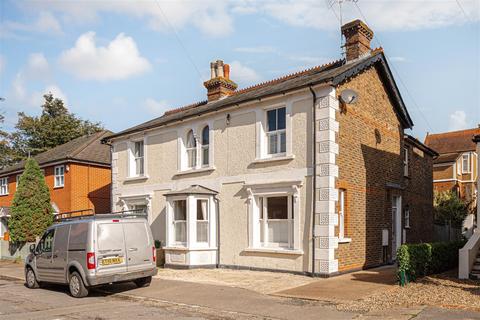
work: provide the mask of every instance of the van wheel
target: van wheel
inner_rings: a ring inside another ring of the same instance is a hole
[[[76,298],[81,298],[87,296],[89,292],[87,288],[85,286],[81,277],[78,272],[73,272],[70,277],[69,282],[69,287],[71,295]]]
[[[26,284],[28,288],[33,289],[39,288],[39,284],[37,280],[34,272],[31,268],[27,268],[25,276],[26,278]]]
[[[152,277],[151,276],[147,277],[141,278],[134,280],[134,282],[139,288],[144,287],[148,287],[150,284],[152,280]]]

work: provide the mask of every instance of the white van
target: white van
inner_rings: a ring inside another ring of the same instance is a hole
[[[25,274],[27,288],[37,288],[43,282],[68,284],[72,297],[83,297],[88,295],[89,287],[117,282],[133,281],[140,287],[149,285],[153,276],[157,274],[156,261],[156,251],[150,228],[145,214],[129,211],[107,214],[94,214],[75,216],[71,213],[57,216],[55,223],[47,229],[38,244],[30,247],[30,253],[25,262]]]

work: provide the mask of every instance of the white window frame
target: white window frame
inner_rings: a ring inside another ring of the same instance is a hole
[[[216,248],[216,223],[215,208],[213,196],[209,196],[193,194],[184,195],[167,196],[167,208],[166,223],[167,227],[166,238],[166,247],[171,248],[204,249],[212,249]],[[186,242],[177,242],[175,239],[174,201],[182,200],[186,201]],[[207,200],[207,221],[208,225],[207,230],[207,241],[197,241],[197,225],[199,221],[197,218],[197,200]]]
[[[186,168],[187,170],[191,170],[195,169],[199,167],[199,156],[198,152],[199,142],[196,134],[194,130],[192,129],[191,129],[187,131],[185,138],[185,148]],[[192,134],[194,145],[193,147],[188,147],[190,133]],[[194,163],[191,166],[190,161],[190,157],[189,152],[193,152],[193,159],[192,159]]]
[[[266,160],[270,159],[275,160],[275,158],[289,158],[293,157],[292,146],[293,135],[292,134],[292,100],[288,100],[285,104],[285,102],[269,105],[262,108],[257,108],[256,113],[256,161]],[[272,154],[268,154],[268,124],[267,111],[275,109],[283,108],[284,106],[286,110],[285,128],[286,140],[286,151],[282,153]]]
[[[405,229],[409,229],[410,227],[410,208],[408,207],[406,207],[404,211],[404,227]]]
[[[286,111],[286,106],[282,106],[277,108],[272,108],[265,111],[266,115],[265,114],[266,122],[266,139],[267,155],[272,157],[281,156],[286,156],[286,137],[287,133],[286,126],[286,120],[287,116]],[[268,113],[275,110],[276,114],[276,129],[269,131],[268,125],[269,125],[268,117]],[[285,109],[285,129],[278,129],[278,114],[280,109]],[[276,144],[275,148],[277,152],[270,153],[271,146],[270,143],[270,139],[274,135],[276,138]],[[281,139],[282,134],[286,135],[285,136],[285,151],[281,151],[282,144]]]
[[[293,224],[294,220],[293,218],[292,199],[292,195],[267,195],[263,196],[258,196],[257,200],[259,204],[261,213],[259,221],[260,221],[260,246],[263,248],[272,248],[276,249],[278,248],[293,249]],[[287,219],[268,219],[268,199],[275,197],[283,197],[287,198]],[[280,242],[268,242],[269,234],[269,229],[268,225],[270,220],[273,222],[279,222],[281,220],[287,224],[288,236],[288,243]]]
[[[467,174],[471,173],[471,154],[469,153],[466,153],[462,154],[462,160],[461,158],[462,166],[462,174]],[[465,159],[468,164],[467,168],[465,168]]]
[[[210,165],[210,126],[207,124],[202,128],[200,132],[201,138],[200,140],[201,144],[200,149],[201,147],[200,163],[201,161],[200,165],[203,167],[209,167]],[[203,133],[206,128],[207,128],[208,132],[208,144],[204,144],[203,137]],[[208,156],[207,163],[204,163],[205,160],[204,153],[206,149],[208,153]]]
[[[303,253],[301,248],[300,237],[300,200],[299,189],[302,184],[299,180],[292,182],[286,182],[265,184],[247,185],[245,187],[247,191],[248,197],[249,229],[248,227],[249,243],[247,250],[255,251],[270,250]],[[291,234],[288,247],[268,243],[263,240],[268,239],[268,235],[265,231],[265,225],[262,221],[261,216],[262,205],[266,204],[262,199],[270,197],[281,197],[284,196],[288,197],[288,203],[289,217],[291,217]]]
[[[207,122],[198,122],[179,129],[178,134],[178,173],[202,170],[214,170],[215,168],[213,163],[214,143],[213,135],[214,133],[212,120]],[[195,150],[196,154],[194,167],[189,165],[188,156],[187,139],[190,131],[192,131],[196,142],[196,149],[190,148],[190,150]],[[208,127],[209,137],[209,144],[204,146],[202,142],[202,132],[205,127]],[[203,164],[203,151],[206,147],[208,150],[208,164]]]
[[[133,139],[129,142],[128,153],[129,151],[128,168],[128,174],[127,178],[133,178],[131,179],[140,178],[148,178],[147,171],[147,148],[146,137],[138,139]],[[135,147],[137,142],[143,142],[143,157],[135,158]],[[140,159],[143,158],[143,174],[136,174],[137,168],[137,159]]]
[[[0,178],[0,196],[4,196],[9,194],[8,181],[8,177],[9,176]]]
[[[407,177],[409,176],[409,149],[406,145],[404,148],[404,151],[403,163],[404,167],[404,176]]]
[[[339,200],[338,198],[339,204],[339,213],[338,211],[339,217],[339,239],[344,239],[345,237],[345,189],[340,189],[338,190],[339,196]]]
[[[210,231],[209,233],[210,227],[210,202],[208,198],[202,197],[196,197],[194,198],[195,204],[195,224],[196,222],[195,231],[195,240],[197,244],[207,244],[209,243],[210,235]],[[205,241],[199,241],[198,238],[198,227],[199,223],[206,223],[207,225],[207,240]],[[207,205],[206,206],[206,219],[204,220],[198,220],[198,206],[197,208],[198,201],[206,201]]]
[[[54,188],[63,188],[65,184],[65,167],[64,165],[54,166]],[[57,170],[60,171],[62,172],[57,172]]]

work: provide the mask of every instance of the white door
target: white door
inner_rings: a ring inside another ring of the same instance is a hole
[[[396,256],[397,250],[401,244],[402,233],[401,235],[401,209],[402,205],[401,204],[402,200],[401,196],[392,196],[392,256],[393,260],[396,260]]]

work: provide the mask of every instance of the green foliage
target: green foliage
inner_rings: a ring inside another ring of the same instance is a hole
[[[10,147],[8,138],[9,136],[7,132],[6,132],[2,129],[2,125],[4,121],[4,117],[1,113],[0,116],[0,169],[5,166],[8,165],[12,164],[12,151]]]
[[[10,232],[12,242],[28,242],[35,241],[36,237],[42,235],[48,226],[52,224],[53,220],[53,209],[50,202],[50,194],[43,175],[37,162],[30,157],[26,162],[25,169],[19,180],[19,185],[14,197],[11,209],[11,216],[8,221],[8,225]]]
[[[82,120],[68,110],[61,99],[56,98],[50,93],[44,95],[45,102],[42,106],[42,112],[40,116],[29,116],[22,112],[18,113],[18,121],[16,125],[16,131],[10,135],[9,139],[15,154],[17,158],[24,158],[30,155],[35,155],[84,135],[93,133],[102,130],[102,126],[98,123],[93,123],[87,120]]]
[[[468,205],[458,197],[457,193],[452,191],[446,191],[442,192],[435,192],[434,197],[434,204],[435,218],[436,222],[446,225],[451,223],[454,227],[461,227],[465,219],[469,213]]]
[[[465,241],[454,241],[450,242],[443,242],[412,244],[404,244],[397,250],[398,276],[401,280],[406,277],[406,282],[415,280],[416,278],[431,274],[440,273],[455,268],[458,264],[458,250],[465,245]]]

